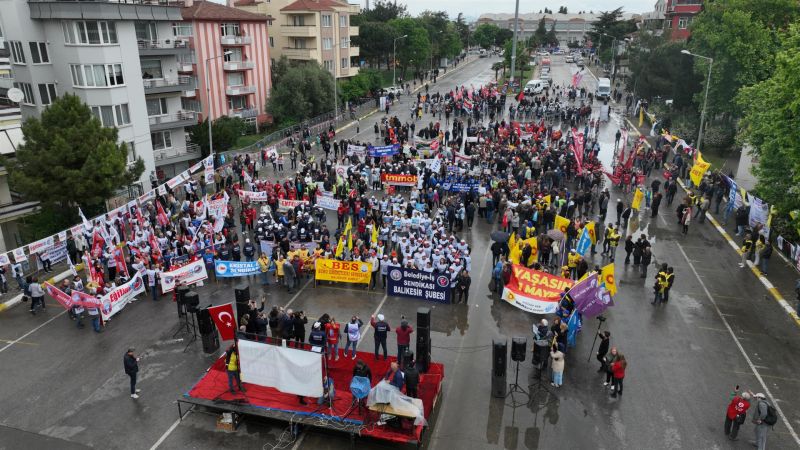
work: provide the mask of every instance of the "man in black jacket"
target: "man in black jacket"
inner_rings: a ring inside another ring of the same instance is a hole
[[[457,286],[458,294],[458,303],[462,303],[462,299],[464,303],[468,303],[469,290],[471,282],[471,278],[468,271],[464,270],[461,275],[459,282]]]
[[[125,373],[129,376],[130,380],[130,386],[131,398],[135,399],[139,398],[138,393],[142,391],[136,388],[137,375],[138,371],[138,364],[139,358],[134,356],[134,348],[129,348],[126,353],[123,360]]]
[[[417,390],[419,382],[419,372],[415,365],[415,361],[411,361],[404,369],[404,374],[406,391],[406,395],[413,398],[418,398]]]
[[[376,319],[375,314],[371,318],[371,325],[374,329],[374,338],[375,344],[374,353],[376,361],[378,358],[379,347],[382,347],[384,355],[384,360],[388,360],[388,354],[386,341],[388,333],[391,329],[388,323],[384,319],[383,314],[378,314]]]

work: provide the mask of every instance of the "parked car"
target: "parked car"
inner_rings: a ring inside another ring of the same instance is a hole
[[[574,60],[572,55],[567,55],[565,59],[565,62],[568,63],[572,63],[573,61]]]
[[[382,89],[385,95],[393,94],[394,96],[398,96],[402,94],[403,92],[403,88],[398,86],[391,86]]]

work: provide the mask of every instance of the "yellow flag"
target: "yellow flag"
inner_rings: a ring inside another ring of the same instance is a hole
[[[530,266],[534,262],[538,260],[538,239],[534,236],[523,241],[524,244],[529,244],[531,247],[531,254],[527,261],[525,261],[526,266]]]
[[[588,231],[592,244],[596,244],[596,240],[597,240],[596,234],[595,223],[593,222],[587,222],[585,226],[585,227]]]
[[[516,234],[515,232],[511,234],[508,240],[508,246],[509,250],[512,250],[517,247],[516,242]]]
[[[339,239],[336,249],[335,256],[340,258],[343,253],[344,247],[344,237],[342,234]]]
[[[378,237],[379,239],[378,229],[377,225],[373,225],[371,240],[372,245],[377,246],[378,244]]]
[[[520,250],[518,245],[517,245],[513,247],[510,247],[509,257],[509,261],[513,263],[514,264],[519,264],[520,262],[521,254],[521,250]]]
[[[570,220],[559,215],[555,215],[555,221],[554,228],[566,234],[568,226],[569,226],[570,222]]]
[[[633,198],[631,206],[631,208],[638,211],[640,208],[643,197],[643,192],[638,188],[636,188]]]
[[[348,218],[348,220],[346,224],[344,232],[345,234],[349,234],[352,228],[352,218]]]
[[[644,122],[644,108],[640,107],[640,111],[638,127],[642,127]]]
[[[550,208],[551,204],[551,195],[548,195],[543,197],[543,200],[546,202],[547,208]]]
[[[692,182],[695,186],[699,186],[702,180],[703,176],[709,168],[711,164],[703,160],[701,153],[698,150],[696,159],[690,173],[690,178]]]
[[[611,295],[615,295],[617,291],[616,281],[614,275],[614,263],[610,263],[601,269],[600,278],[600,284],[604,283],[606,288]]]
[[[347,246],[348,250],[352,250],[353,245],[352,238],[352,233],[348,233],[347,236]]]

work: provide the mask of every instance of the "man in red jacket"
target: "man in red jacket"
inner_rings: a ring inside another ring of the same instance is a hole
[[[737,437],[740,425],[746,420],[746,413],[750,406],[751,394],[748,392],[738,393],[738,386],[732,394],[733,397],[727,408],[726,416],[724,426],[724,431],[726,436],[733,441],[737,440]]]
[[[397,358],[400,364],[400,367],[403,368],[403,354],[409,349],[410,341],[410,337],[414,330],[408,323],[408,321],[404,318],[402,318],[400,326],[396,328],[397,342],[398,351]]]

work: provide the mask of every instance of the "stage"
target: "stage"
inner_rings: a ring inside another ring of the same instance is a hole
[[[401,420],[399,425],[377,424],[380,414],[366,409],[350,408],[354,401],[349,389],[356,360],[340,356],[338,361],[328,360],[327,365],[328,374],[334,380],[335,398],[331,409],[330,404],[317,405],[317,398],[305,397],[306,405],[300,404],[297,395],[284,393],[272,388],[242,383],[247,392],[242,393],[237,389],[235,394],[230,394],[223,354],[207,371],[203,377],[178,400],[179,414],[183,418],[182,404],[196,405],[223,412],[233,412],[244,415],[256,416],[348,433],[353,437],[362,436],[398,443],[420,445],[424,426],[414,426],[411,420]],[[444,372],[443,364],[431,363],[428,372],[420,375],[418,398],[422,400],[426,421],[431,416],[440,395]],[[391,356],[388,361],[375,360],[373,353],[359,351],[356,358],[362,360],[372,369],[372,386],[378,383],[389,369],[390,362],[397,360]]]

